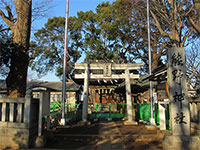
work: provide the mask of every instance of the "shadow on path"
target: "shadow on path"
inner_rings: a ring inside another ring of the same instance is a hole
[[[145,125],[139,124],[141,125],[133,126],[134,125],[125,126],[122,121],[111,121],[99,120],[101,121],[91,123],[91,125],[76,124],[68,128],[57,129],[53,134],[53,138],[52,138],[47,141],[47,145],[43,149],[53,150],[60,149],[92,150],[124,150],[128,149],[133,150],[143,150],[152,149],[162,150],[162,142],[163,134],[157,129],[150,130],[145,128]]]

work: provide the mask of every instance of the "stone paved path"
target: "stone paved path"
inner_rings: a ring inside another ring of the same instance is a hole
[[[112,121],[100,121],[87,126],[77,125],[73,127],[66,129],[58,129],[54,134],[54,138],[49,138],[48,142],[46,146],[39,150],[70,150],[126,150],[154,150],[154,149],[158,150],[162,150],[162,139],[164,134],[157,129],[146,129],[144,125],[130,126],[125,126],[122,122],[116,121],[118,122]],[[35,150],[34,148],[30,150]]]
[[[96,148],[97,150],[112,149],[116,149],[125,150],[126,148],[124,143],[123,142],[123,137],[122,137],[120,132],[115,122],[103,122],[105,123],[100,123],[99,135],[101,135],[100,138],[97,142],[96,147],[98,148]]]

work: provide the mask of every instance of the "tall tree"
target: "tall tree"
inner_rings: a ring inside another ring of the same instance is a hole
[[[0,70],[1,75],[3,75],[6,80],[8,91],[9,97],[21,97],[25,95],[26,89],[26,82],[27,70],[29,62],[29,45],[31,25],[31,19],[33,21],[38,19],[47,15],[47,10],[52,7],[50,5],[53,0],[46,0],[41,2],[40,0],[34,0],[33,9],[32,8],[32,0],[12,0],[8,1],[2,0],[0,2],[0,20],[2,21],[0,33],[1,33],[1,37],[4,36],[1,42],[2,47],[0,53],[0,64],[1,72]],[[33,18],[32,16],[33,13]]]
[[[9,6],[6,6],[7,16],[1,9],[0,11],[0,15],[4,21],[9,27],[12,33],[12,43],[15,45],[12,47],[11,54],[11,60],[9,68],[9,73],[6,79],[7,86],[9,95],[11,97],[22,97],[25,95],[26,89],[26,82],[27,72],[29,61],[29,53],[28,55],[29,49],[29,45],[31,26],[32,5],[32,0],[14,0],[14,1],[16,12],[17,17],[15,19]]]
[[[85,12],[79,12],[77,16],[74,19],[73,25],[76,25],[76,28],[71,28],[70,32],[77,34],[79,34],[78,39],[80,47],[86,54],[86,60],[100,59],[105,60],[117,60],[120,62],[129,62],[133,61],[131,55],[129,51],[134,48],[132,42],[134,39],[134,34],[132,34],[132,26],[127,18],[121,14],[124,6],[118,1],[111,4],[108,2],[97,5],[96,12],[89,11]]]
[[[49,18],[47,22],[43,28],[38,30],[34,35],[34,41],[31,42],[31,53],[30,55],[31,59],[30,64],[32,69],[39,73],[41,75],[45,75],[47,72],[52,71],[56,71],[56,76],[61,76],[62,74],[63,68],[63,61],[64,43],[65,23],[65,18],[63,17],[52,17],[54,18]],[[68,78],[73,66],[74,62],[76,62],[80,57],[80,51],[72,41],[70,37],[69,42],[67,58],[67,74]],[[71,23],[71,18],[70,21]]]
[[[97,6],[96,12],[91,11],[83,12],[81,11],[77,13],[77,17],[69,17],[69,26],[68,63],[68,74],[70,71],[70,69],[80,56],[81,51],[85,53],[86,55],[85,61],[99,59],[107,61],[108,60],[117,60],[121,62],[128,62],[132,61],[130,55],[128,55],[130,49],[132,49],[132,42],[134,38],[131,32],[131,26],[128,21],[126,17],[120,15],[120,12],[116,12],[116,8],[123,9],[118,3],[111,4],[107,3],[103,3]],[[57,75],[61,75],[61,70],[62,64],[64,37],[64,17],[55,17],[50,19],[49,19],[44,28],[35,33],[35,37],[34,41],[35,43],[32,48],[32,57],[37,58],[31,62],[32,68],[40,73],[49,71],[57,69]]]

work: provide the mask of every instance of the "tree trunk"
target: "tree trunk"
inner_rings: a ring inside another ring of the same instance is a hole
[[[26,87],[27,73],[29,61],[29,45],[30,39],[31,25],[32,5],[32,0],[14,0],[15,5],[17,14],[17,22],[12,24],[9,24],[4,20],[10,27],[12,32],[12,38],[14,45],[12,52],[10,71],[6,80],[8,91],[9,98],[10,97],[24,97],[26,92]]]

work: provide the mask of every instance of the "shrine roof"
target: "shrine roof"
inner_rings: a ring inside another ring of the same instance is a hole
[[[50,81],[46,82],[42,81],[38,81],[34,82],[28,82],[27,87],[27,89],[34,89],[34,88],[36,89],[40,87],[43,88],[41,87],[48,89],[52,91],[62,91],[62,84],[61,80],[60,82],[54,82]],[[78,91],[80,89],[80,85],[79,85],[74,82],[66,82],[66,91]]]

